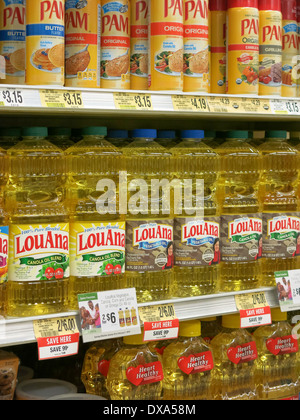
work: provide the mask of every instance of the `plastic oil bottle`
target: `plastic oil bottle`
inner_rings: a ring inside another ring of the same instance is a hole
[[[21,129],[17,128],[2,128],[0,132],[0,147],[5,150],[6,150],[10,148],[16,144],[21,140]]]
[[[290,137],[289,135],[288,143],[294,147],[296,147],[298,150],[298,147],[300,143],[300,131],[293,131],[291,132],[290,133]]]
[[[2,149],[0,149],[0,315],[5,315],[7,311],[7,291],[8,269],[8,258],[9,236],[9,232],[8,215],[5,206],[3,198],[3,193],[7,183],[8,179],[8,157],[6,152]]]
[[[69,270],[69,221],[65,198],[66,194],[65,188],[66,174],[65,159],[62,151],[46,140],[48,133],[47,127],[30,127],[23,129],[22,134],[23,140],[16,145],[9,149],[10,173],[6,194],[7,209],[10,215],[10,254],[8,292],[8,315],[13,316],[34,316],[61,312],[66,309],[68,296]]]
[[[262,176],[260,184],[260,199],[263,205],[263,257],[262,262],[263,282],[263,286],[270,287],[275,286],[275,281],[274,272],[299,268],[299,258],[297,250],[298,225],[299,209],[299,203],[297,190],[299,177],[299,158],[298,151],[287,143],[286,139],[288,134],[284,131],[270,131],[266,133],[266,141],[259,148],[263,158],[263,167]]]
[[[272,324],[260,327],[255,330],[254,335],[257,344],[258,358],[256,361],[256,382],[258,385],[258,394],[260,400],[271,400],[298,399],[299,387],[297,383],[298,376],[297,371],[298,343],[297,339],[293,337],[292,331],[292,327],[287,320],[287,313],[282,313],[279,307],[272,309]]]
[[[246,329],[240,329],[240,314],[234,314],[232,315],[226,315],[222,317],[222,331],[211,341],[211,345],[214,357],[215,365],[212,375],[212,391],[214,400],[257,400],[257,393],[254,375],[255,373],[255,361],[258,355],[255,340]]]
[[[58,127],[51,127],[47,130],[49,131],[49,135],[48,140],[59,148],[64,151],[73,145],[74,145],[74,143],[71,139],[72,131],[70,128]]]
[[[123,346],[111,359],[106,384],[111,400],[157,400],[161,399],[163,374],[162,361],[161,356],[150,350],[146,342],[143,341],[143,334],[128,336],[123,338]]]
[[[211,399],[210,390],[211,392],[211,376],[214,365],[213,355],[210,347],[201,337],[201,322],[198,320],[180,322],[179,335],[178,340],[168,346],[165,350],[163,354],[164,378],[163,383],[163,395],[165,400],[207,400]]]
[[[157,134],[157,140],[156,138],[157,143],[166,148],[169,149],[175,146],[178,142],[177,136],[175,130],[159,130]]]
[[[221,267],[221,292],[227,292],[254,289],[260,286],[261,280],[261,253],[262,223],[261,206],[259,201],[258,192],[261,170],[261,157],[257,149],[248,144],[248,131],[232,131],[227,133],[227,141],[220,146],[216,150],[221,157],[221,168],[218,186],[218,200],[221,207],[221,256],[222,260]]]
[[[85,354],[81,374],[81,379],[88,394],[98,395],[108,399],[109,395],[106,386],[106,381],[111,359],[116,352],[120,350],[122,343],[122,341],[118,339],[114,339],[110,340],[105,340],[92,344]]]
[[[204,340],[209,344],[210,344],[213,338],[221,332],[221,327],[219,321],[216,317],[210,317],[206,318],[202,318],[201,321],[201,334]]]
[[[109,130],[108,133],[107,141],[116,147],[119,148],[125,147],[127,145],[131,142],[131,139],[130,139],[128,130],[117,129],[115,130]]]
[[[174,231],[175,257],[175,265],[174,270],[177,289],[175,293],[177,297],[186,297],[211,294],[216,293],[219,289],[218,281],[219,277],[220,249],[220,217],[218,204],[216,196],[216,190],[219,168],[219,158],[216,152],[203,142],[204,134],[203,130],[183,130],[181,134],[182,142],[171,150],[173,157],[174,178],[180,181],[184,185],[185,179],[191,179],[193,183],[192,188],[192,196],[190,202],[185,203],[182,209],[175,208]],[[203,200],[199,200],[199,208],[196,208],[196,195],[203,192]],[[202,191],[200,183],[198,187],[196,183],[204,180],[204,187]],[[186,195],[190,195],[187,190]]]
[[[83,139],[66,150],[68,178],[68,203],[70,210],[70,247],[71,251],[70,258],[70,308],[78,307],[77,297],[78,293],[89,293],[123,288],[125,264],[125,218],[119,214],[119,172],[122,168],[122,154],[117,148],[105,140],[108,130],[104,127],[87,127],[82,130]]]
[[[170,168],[171,160],[171,154],[163,147],[156,143],[157,131],[152,129],[137,129],[132,132],[133,141],[129,145],[122,149],[126,166],[128,191],[126,227],[126,288],[136,287],[138,301],[158,301],[171,296],[173,284],[173,267],[174,263],[173,248],[173,208],[170,197],[161,193],[159,186],[160,181],[167,182],[164,189],[164,194],[170,188],[171,174]]]

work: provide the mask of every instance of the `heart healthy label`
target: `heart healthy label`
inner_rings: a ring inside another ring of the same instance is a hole
[[[300,255],[300,221],[299,214],[296,213],[284,214],[277,213],[279,214],[263,214],[263,221],[264,237],[263,242],[263,258],[291,258]]]
[[[157,362],[148,363],[143,365],[140,365],[136,367],[130,366],[126,371],[126,376],[129,381],[136,386],[144,385],[162,381],[164,376],[162,367],[161,362],[157,361]]]
[[[277,355],[281,355],[293,353],[297,353],[298,351],[298,340],[291,335],[289,336],[271,338],[266,342],[266,346],[267,348],[272,354]]]
[[[213,358],[211,350],[203,353],[193,354],[188,356],[184,356],[178,359],[177,363],[181,371],[187,374],[195,374],[201,372],[206,372],[212,370],[214,366]]]
[[[72,276],[85,277],[104,276],[124,273],[125,269],[125,222],[104,223],[98,222],[72,223],[70,231],[71,241],[70,247],[71,249],[70,264]]]
[[[235,347],[230,347],[227,352],[227,356],[230,361],[235,364],[250,362],[256,359],[257,359],[258,355],[256,344],[254,341],[252,342],[246,343],[242,345],[239,345]]]
[[[69,277],[69,223],[62,223],[58,224],[24,225],[11,225],[10,254],[9,277],[11,281],[36,281],[60,279]]]
[[[221,249],[222,261],[233,262],[252,261],[261,257],[262,251],[262,221],[261,214],[252,214],[250,215],[224,215],[221,219]]]

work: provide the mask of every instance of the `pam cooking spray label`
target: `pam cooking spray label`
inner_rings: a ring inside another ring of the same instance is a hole
[[[227,0],[212,0],[210,3],[211,27],[211,72],[210,76],[211,82],[211,93],[222,94],[226,93],[226,27],[227,5]]]

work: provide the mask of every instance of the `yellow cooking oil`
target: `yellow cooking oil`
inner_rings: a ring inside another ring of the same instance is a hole
[[[161,356],[149,349],[147,342],[143,342],[143,333],[124,337],[122,347],[111,359],[106,384],[111,400],[160,400],[162,393],[163,368]]]
[[[128,130],[120,129],[113,129],[108,131],[108,134],[107,141],[115,146],[115,147],[120,148],[124,147],[130,143],[131,139]]]
[[[291,131],[289,136],[288,143],[294,147],[298,148],[298,147],[300,143],[300,131]]]
[[[59,148],[64,151],[73,145],[74,145],[74,143],[71,139],[72,131],[70,128],[58,127],[51,127],[48,129],[49,133],[48,140],[53,144]]]
[[[4,189],[8,181],[8,157],[6,152],[4,149],[0,149],[0,216],[0,315],[5,315],[7,311],[7,291],[8,269],[8,258],[9,236],[9,231],[8,216],[5,205],[3,197]]]
[[[288,321],[286,312],[281,312],[280,308],[273,308],[271,312],[272,314],[272,324],[257,328],[253,334],[256,340],[258,353],[258,358],[256,361],[256,370],[255,374],[258,387],[258,395],[260,400],[271,400],[298,399],[299,392],[298,373],[296,368],[298,355],[298,343],[297,338],[293,336],[292,327]]]
[[[192,321],[185,321],[180,323],[179,336],[177,340],[169,345],[165,350],[163,354],[164,377],[163,384],[163,396],[164,400],[211,400],[211,380],[214,363],[213,355],[210,347],[201,337],[201,323],[198,319]]]
[[[136,288],[138,302],[157,301],[171,297],[173,284],[174,249],[173,240],[173,206],[167,191],[172,191],[170,166],[171,162],[171,154],[162,146],[156,143],[157,131],[153,129],[137,129],[132,131],[133,141],[127,146],[122,149],[126,169],[127,185],[126,248],[126,288]]]
[[[210,344],[214,337],[220,333],[221,331],[221,325],[217,317],[209,317],[207,318],[201,318],[201,335],[205,341],[209,344]]]
[[[177,134],[175,130],[158,130],[157,137],[156,141],[162,146],[168,149],[169,149],[175,146],[180,142],[180,139],[178,140]]]
[[[220,291],[229,292],[253,289],[261,286],[262,224],[261,206],[259,201],[258,192],[261,170],[261,156],[257,149],[248,144],[248,131],[229,131],[227,135],[227,140],[216,149],[221,159],[220,168],[220,175],[218,183],[218,202],[221,208],[221,232],[220,236],[221,250],[221,280]]]
[[[219,155],[204,142],[204,130],[182,130],[181,135],[182,142],[172,149],[174,178],[182,184],[182,189],[189,198],[188,188],[184,188],[186,179],[192,180],[192,196],[188,203],[183,196],[184,205],[180,208],[175,207],[174,229],[175,263],[174,271],[176,288],[174,292],[176,297],[186,297],[213,294],[219,291],[220,261],[220,215],[216,192],[219,170]],[[200,199],[197,205],[197,195]]]
[[[110,361],[113,356],[122,346],[122,341],[119,339],[110,339],[93,343],[86,352],[84,357],[81,374],[81,380],[83,383],[87,394],[97,395],[109,399],[109,394],[106,387],[106,381],[110,363]]]
[[[125,218],[119,214],[119,173],[122,169],[122,155],[120,151],[106,140],[107,131],[106,127],[91,126],[82,129],[82,140],[66,150],[68,179],[67,183],[68,203],[70,214],[70,290],[69,294],[70,302],[70,308],[78,308],[77,294],[119,289],[124,288],[125,253]]]
[[[255,380],[255,362],[258,356],[256,342],[250,333],[245,329],[240,329],[240,314],[234,314],[232,315],[226,315],[222,317],[222,330],[211,342],[211,347],[213,352],[215,365],[212,375],[212,394],[214,400],[257,400],[257,392]]]
[[[65,186],[66,174],[65,159],[62,151],[47,141],[48,129],[44,127],[29,127],[22,130],[23,140],[8,150],[9,162],[9,180],[5,195],[10,221],[10,234],[8,286],[8,315],[20,317],[42,315],[60,312],[66,309],[68,296],[69,268],[69,221],[65,198],[66,193]]]
[[[266,141],[258,148],[262,154],[263,164],[262,178],[260,184],[260,200],[263,206],[263,255],[262,264],[263,286],[272,287],[276,285],[275,281],[274,272],[291,270],[299,268],[300,244],[298,232],[299,230],[299,197],[298,193],[299,177],[299,155],[297,150],[292,146],[287,143],[287,133],[284,131],[268,131],[266,134]]]

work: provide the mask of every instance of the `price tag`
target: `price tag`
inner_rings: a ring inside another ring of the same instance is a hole
[[[0,106],[4,106],[17,107],[24,106],[24,94],[22,90],[14,89],[8,88],[10,89],[4,89],[0,91],[1,92],[0,97]]]
[[[107,291],[88,294],[82,294],[78,295],[78,300],[83,342],[88,342],[125,336],[138,334],[141,332],[136,295],[136,290],[133,288],[126,289]]]
[[[235,295],[235,300],[237,308],[240,312],[241,322],[241,328],[249,328],[256,327],[264,325],[268,325],[272,323],[271,314],[271,309],[268,303],[264,292],[259,292],[255,293],[251,293],[247,294]]]
[[[152,110],[153,108],[151,95],[145,94],[141,94],[119,93],[114,93],[114,102],[117,109],[124,110]]]
[[[273,114],[284,115],[299,115],[300,113],[300,101],[295,100],[291,100],[277,99],[279,100],[274,99],[272,100],[271,101],[271,107]]]
[[[74,108],[72,109],[84,108],[84,105],[81,92],[75,91],[53,90],[40,90],[40,94],[42,106],[49,108]]]
[[[288,271],[275,272],[275,279],[276,281],[278,298],[281,310],[283,312],[298,310],[300,309],[300,270],[292,270]]]
[[[139,310],[139,315],[141,320],[144,324],[144,341],[158,341],[163,340],[174,339],[178,337],[179,329],[179,321],[176,317],[174,306],[172,303],[167,305],[161,305],[141,307]]]
[[[197,96],[196,96],[174,95],[172,95],[172,101],[174,110],[179,111],[205,112],[210,112],[209,105],[207,99],[208,98]]]
[[[65,357],[77,354],[78,353],[79,339],[79,332],[75,317],[72,316],[68,317],[56,318],[50,319],[34,320],[33,324],[35,336],[38,344],[38,348],[39,360],[44,360]]]

